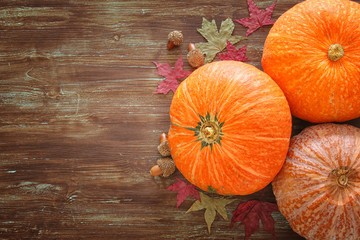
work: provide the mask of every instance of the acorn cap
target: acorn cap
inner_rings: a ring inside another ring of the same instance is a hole
[[[161,169],[163,173],[162,175],[163,177],[167,177],[174,173],[176,169],[175,163],[174,162],[171,158],[167,157],[165,158],[161,158],[157,160],[157,163]]]
[[[180,45],[183,41],[183,33],[182,35],[181,31],[173,31],[168,34],[168,41],[170,41],[176,46]]]
[[[187,55],[187,59],[189,63],[192,67],[197,68],[203,65],[205,60],[204,55],[199,49],[195,49],[190,51],[189,51]]]
[[[159,146],[158,144],[158,150],[161,155],[161,156],[166,157],[167,157],[171,156],[168,140],[163,140],[160,144]]]

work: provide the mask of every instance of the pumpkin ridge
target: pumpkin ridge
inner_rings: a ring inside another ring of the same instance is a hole
[[[310,164],[314,161],[316,161],[319,159],[306,155],[294,156],[293,154],[292,158],[297,160],[295,161],[289,161],[289,165],[296,169],[301,169],[305,172],[303,173],[310,173],[314,174],[314,170],[317,173],[319,178],[326,178],[329,176],[323,172],[327,172],[327,173],[331,172],[332,169],[328,166],[324,165],[318,165]],[[301,158],[305,158],[303,157],[311,159],[307,162],[301,161]],[[302,164],[304,164],[305,163],[309,166],[305,169],[302,169]],[[317,170],[321,169],[321,171],[319,171]]]
[[[235,184],[232,183],[234,178],[232,169],[229,168],[223,165],[220,165],[221,170],[225,179],[223,180],[227,181],[228,184],[227,189],[228,192],[236,192],[236,191],[238,187],[234,186]],[[216,148],[219,152],[220,153],[216,155],[220,157],[219,158],[224,161],[226,155],[223,147],[217,147],[219,148]]]
[[[314,149],[305,148],[304,146],[303,153],[305,154],[303,154],[296,152],[292,156],[292,158],[296,159],[298,162],[294,162],[293,164],[297,166],[299,166],[304,163],[311,164],[311,167],[316,168],[320,168],[319,165],[320,163],[322,169],[325,169],[330,172],[334,167],[335,166],[330,166],[330,164],[326,161],[326,157],[323,155],[319,155],[321,154],[317,151],[312,150]],[[302,160],[302,158],[308,159],[308,161]],[[313,160],[317,160],[316,161],[317,164],[315,165]]]
[[[182,155],[187,155],[199,152],[198,149],[201,147],[194,141],[186,141],[182,142],[177,145],[170,147],[171,155],[173,158],[177,158]],[[193,162],[191,158],[182,158],[182,162],[178,162],[178,164],[179,164],[178,168],[180,168],[179,166],[184,165],[188,164],[189,162]],[[182,149],[186,149],[186,151],[182,151]],[[171,142],[170,138],[169,139]]]
[[[185,95],[180,98],[182,99],[187,102],[186,103],[186,104],[191,111],[194,116],[197,116],[198,114],[197,112],[198,106],[193,100],[191,94],[189,94],[187,81],[183,81],[181,84],[181,88],[178,88],[178,90],[176,92],[179,97],[180,93],[183,95]],[[175,120],[179,121],[180,120],[175,117],[177,116],[174,116],[172,117],[176,119],[172,119],[173,121]],[[191,74],[190,76],[187,78],[191,78]]]
[[[219,105],[218,108],[218,116],[219,118],[223,117],[224,114],[227,115],[227,113],[226,109],[223,109],[226,107],[226,103],[230,102],[229,99],[230,98],[232,93],[231,94],[230,88],[231,90],[230,86],[223,91],[221,91],[221,94],[218,100],[217,100]],[[229,91],[230,93],[227,92]]]
[[[197,151],[196,153],[196,157],[191,162],[191,164],[189,164],[192,170],[190,176],[188,173],[184,173],[184,176],[191,182],[195,181],[194,180],[194,176],[196,176],[196,174],[195,174],[200,164],[200,168],[202,167],[201,164],[201,151]],[[200,171],[199,170],[199,175],[202,176],[202,172]],[[180,165],[182,166],[185,164]],[[200,187],[199,185],[198,187]]]
[[[325,149],[327,158],[331,161],[332,164],[331,169],[332,170],[344,167],[348,167],[346,162],[343,162],[346,160],[342,158],[341,152],[343,151],[342,146],[345,147],[344,144],[345,143],[343,139],[336,138],[335,136],[339,136],[343,135],[347,133],[351,134],[351,133],[345,130],[334,127],[337,125],[331,125],[330,129],[331,133],[330,135],[328,131],[318,137],[319,142],[318,145],[320,143],[322,138],[327,138],[330,140],[326,143],[322,142],[322,146],[326,145]],[[333,152],[335,148],[336,153],[334,156]],[[346,128],[345,124],[344,127]]]
[[[228,185],[224,191],[229,192],[233,189],[234,189],[238,192],[242,192],[242,191],[246,192],[249,187],[246,185],[252,183],[253,180],[256,179],[262,178],[264,182],[264,177],[263,175],[255,174],[251,172],[248,171],[249,168],[244,168],[243,166],[231,161],[229,161],[224,158],[221,159],[225,160],[228,164],[228,167],[223,166],[225,170],[223,170],[225,175],[228,176],[232,176],[231,181],[226,185]],[[227,150],[226,146],[221,146],[223,147],[219,148],[224,153],[229,156],[233,159],[236,159],[236,157],[233,153],[228,151],[228,149],[232,150],[231,145]],[[236,168],[238,169],[242,169],[243,170],[239,172],[237,171],[235,175],[235,172],[232,170]],[[243,178],[249,179],[247,181],[243,180]],[[266,175],[265,178],[269,178]],[[256,191],[260,190],[261,189],[257,189]],[[242,185],[238,185],[240,184],[240,181]]]
[[[243,85],[241,89],[237,94],[239,94],[242,96],[235,102],[226,100],[228,101],[223,102],[222,107],[222,112],[228,113],[230,114],[234,112],[239,112],[235,115],[230,116],[232,117],[227,118],[227,122],[228,121],[233,118],[238,118],[238,115],[245,112],[250,110],[252,108],[256,108],[261,107],[265,102],[265,104],[269,102],[269,100],[275,100],[277,96],[271,96],[263,95],[263,92],[259,93],[258,91],[253,91],[255,90],[251,88],[253,87],[246,86],[250,84],[246,82],[241,85]],[[265,88],[264,86],[263,91],[267,92],[271,91],[273,86],[268,86]],[[233,92],[229,92],[228,98],[230,98],[231,94],[235,94]],[[283,98],[285,96],[281,95],[279,99]],[[231,91],[231,87],[227,88]]]
[[[168,141],[170,138],[170,140],[176,136],[180,136],[181,135],[182,137],[186,137],[188,141],[186,141],[179,143],[175,145],[172,145],[172,148],[176,147],[177,148],[182,145],[185,144],[192,144],[189,142],[195,142],[195,136],[192,134],[193,132],[189,130],[186,131],[188,132],[177,132],[171,136],[168,137]],[[170,126],[170,130],[177,130],[177,128],[185,129],[186,128],[182,128],[176,124],[171,124]]]
[[[212,177],[210,180],[210,182],[208,188],[211,187],[215,190],[219,188],[215,185],[220,185],[215,183],[219,183],[221,178],[223,178],[221,172],[216,163],[216,161],[214,157],[213,151],[211,148],[211,152],[207,151],[206,152],[206,157],[208,160],[209,166],[210,164],[210,169],[212,169]]]
[[[247,90],[243,86],[240,88],[238,79],[240,79],[244,77],[242,72],[238,72],[237,77],[229,76],[229,69],[218,68],[216,73],[210,73],[214,74],[213,78],[218,80],[214,81],[214,86],[210,86],[215,90],[212,92],[220,93],[220,97],[216,96],[218,94],[214,95],[218,98],[214,99],[208,95],[206,100],[212,104],[217,101],[216,111],[219,119],[226,118],[231,112],[227,107],[230,106],[238,105],[239,99],[236,101],[234,101],[234,93],[235,95],[234,89],[242,89],[241,92],[236,92],[236,94],[244,94],[243,90]],[[247,68],[250,66],[243,66]],[[209,73],[203,73],[206,74],[211,74]],[[241,85],[245,84],[243,82]],[[215,70],[212,71],[215,72]],[[226,82],[226,84],[223,83]]]
[[[353,222],[355,226],[350,230],[352,233],[352,235],[356,235],[356,229],[359,229],[360,227],[359,221],[358,221],[360,218],[360,213],[359,215],[358,213],[356,217],[356,212],[360,212],[359,207],[358,205],[355,205],[355,201],[356,202],[355,200],[352,204],[351,209],[356,209],[355,214],[348,214],[348,215],[351,219],[349,221]],[[360,202],[360,199],[358,198],[357,202]]]
[[[351,160],[352,164],[348,166],[351,168],[354,169],[359,169],[360,167],[360,152],[358,152],[357,157],[353,158],[351,158]]]
[[[321,193],[320,195],[310,199],[306,201],[298,199],[300,200],[298,201],[303,203],[300,207],[299,205],[296,212],[289,212],[285,215],[289,218],[286,220],[295,220],[295,222],[297,218],[303,214],[305,214],[310,210],[308,209],[313,209],[314,205],[322,204],[321,203],[323,198],[326,198],[326,194],[325,193]],[[307,196],[307,194],[303,194],[303,196]],[[292,193],[295,194],[297,193]],[[315,187],[314,189],[316,189]],[[321,190],[320,188],[319,190]],[[329,208],[328,210],[330,210]],[[310,189],[309,190],[310,192]]]
[[[253,177],[258,177],[265,178],[265,179],[269,178],[269,176],[260,174],[261,173],[256,172],[251,170],[251,168],[247,168],[241,165],[240,165],[235,161],[231,162],[229,162],[233,167],[235,166],[239,169],[243,170],[244,172],[249,174],[253,176],[246,177],[250,180],[253,180]],[[236,159],[236,154],[233,153],[234,147],[228,146],[224,143],[223,145],[223,149],[231,158]],[[244,177],[247,176],[242,174],[243,178]]]
[[[311,148],[306,146],[301,150],[306,154],[305,159],[310,158],[310,159],[306,161],[306,163],[311,162],[309,163],[314,164],[316,163],[315,167],[318,167],[318,164],[322,164],[326,169],[326,170],[330,172],[333,169],[337,167],[336,160],[328,157],[331,156],[330,149],[321,147],[322,141],[320,140],[326,137],[322,132],[318,131],[315,130],[310,133],[303,133],[306,135],[311,139],[309,143],[310,143],[312,147]],[[302,145],[303,143],[299,141],[298,146]],[[312,162],[312,160],[317,160],[316,162]],[[298,152],[294,154],[300,154]],[[302,162],[300,158],[298,159]]]
[[[264,144],[269,143],[270,139],[269,137],[269,141],[264,142],[260,142],[255,138],[251,138],[245,139],[247,138],[235,138],[235,135],[229,134],[227,134],[227,138],[224,141],[223,145],[229,146],[229,149],[235,148],[233,149],[237,151],[247,153],[247,148],[242,146],[247,144],[245,143],[248,142],[252,142],[254,146],[254,147],[259,148]],[[278,169],[278,171],[280,170],[282,163],[276,164],[277,165],[268,166],[265,162],[267,161],[259,161],[262,163],[258,164],[256,160],[252,161],[250,159],[246,160],[246,158],[242,164],[246,163],[252,166],[260,166],[258,167],[262,169],[261,170],[257,170],[258,175],[255,176],[260,177],[262,177],[266,179],[270,177],[267,168]],[[273,152],[277,149],[276,145],[277,146],[285,144],[288,144],[288,139],[281,139],[285,141],[278,141],[278,139],[274,140],[276,138],[271,138],[277,143],[273,145],[275,146],[267,147],[265,151]],[[263,156],[262,159],[264,160],[269,156]],[[276,156],[280,159],[283,158],[280,156]],[[230,147],[234,145],[237,145],[234,147]],[[254,133],[250,133],[248,134],[252,134]]]
[[[192,143],[193,142],[183,142],[185,143],[181,143],[177,146],[176,146],[177,148],[190,147],[192,146],[192,148],[188,149],[189,153],[193,151],[194,151],[194,149],[198,147],[197,145]],[[174,156],[176,157],[178,153],[175,153]],[[181,153],[183,152],[178,152]]]
[[[280,137],[266,136],[258,136],[250,137],[246,135],[235,135],[231,136],[232,139],[241,140],[257,140],[266,142],[267,141],[271,141],[275,140],[280,141],[288,141],[288,138],[284,137]]]
[[[238,116],[245,114],[254,109],[255,109],[256,105],[256,103],[252,103],[247,105],[250,105],[245,107],[247,108],[242,109],[244,108],[239,109],[239,108],[238,104],[231,104],[233,105],[229,108],[231,109],[226,109],[227,112],[233,112],[235,110],[241,110],[235,116],[235,114],[228,118],[227,121],[227,122],[231,122],[234,119],[238,119],[240,121],[243,119]]]

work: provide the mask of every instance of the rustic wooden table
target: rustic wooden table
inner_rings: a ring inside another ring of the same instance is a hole
[[[183,178],[179,171],[169,178],[152,178],[148,172],[160,156],[156,149],[160,134],[169,128],[169,108],[173,94],[153,95],[159,81],[165,79],[157,74],[153,61],[173,64],[182,53],[185,70],[192,70],[185,59],[188,43],[206,41],[196,30],[201,26],[202,18],[215,19],[218,25],[227,18],[243,18],[249,15],[246,0],[155,1],[151,0],[133,1],[62,1],[54,0],[46,1],[34,0],[24,1],[2,0],[0,4],[0,127],[0,194],[0,239],[230,239],[243,239],[245,234],[244,227],[237,224],[230,230],[229,223],[217,215],[212,227],[212,233],[208,233],[203,211],[184,214],[194,201],[190,198],[176,209],[176,193],[164,190],[175,181],[175,177]],[[237,49],[246,44],[249,63],[261,69],[261,58],[264,41],[271,26],[266,26],[249,36],[248,40],[236,44]],[[303,239],[294,232],[280,213],[273,213],[277,239]],[[173,30],[182,30],[185,44],[170,51],[166,50],[167,34]],[[273,14],[273,20],[277,18],[300,0],[279,0]],[[311,124],[294,118],[293,135]],[[272,239],[272,235],[261,228],[250,239]],[[269,185],[264,192],[263,201],[276,202]],[[236,23],[234,34],[245,36],[246,28]],[[272,0],[254,0],[263,9],[272,4]],[[260,192],[240,198],[241,202],[259,198]],[[227,207],[229,217],[238,204],[233,203]],[[350,123],[359,126],[359,121],[355,120]]]

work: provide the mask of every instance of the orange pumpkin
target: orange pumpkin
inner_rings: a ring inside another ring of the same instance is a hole
[[[306,128],[298,135],[292,138],[287,158],[282,169],[272,184],[279,209],[288,221],[293,230],[307,239],[337,239],[356,240],[360,239],[360,129],[349,125],[327,123]]]
[[[268,185],[279,171],[285,159],[291,135],[291,113],[285,97],[281,90],[271,78],[263,72],[248,64],[234,61],[220,61],[207,64],[194,71],[188,78],[181,83],[174,95],[170,109],[171,126],[169,131],[168,138],[171,154],[177,167],[188,181],[205,191],[211,191],[224,195],[246,195],[257,191]]]
[[[270,31],[264,45],[262,64],[264,71],[275,80],[283,91],[288,101],[293,115],[299,118],[312,122],[341,122],[360,117],[360,4],[347,0],[307,0],[298,4],[280,16]]]

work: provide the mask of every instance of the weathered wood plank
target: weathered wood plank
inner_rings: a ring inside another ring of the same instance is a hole
[[[227,18],[240,18],[248,16],[246,0],[218,1],[108,1],[17,1],[3,0],[0,4],[0,201],[0,239],[177,239],[242,239],[245,234],[243,226],[236,225],[231,231],[228,223],[217,216],[209,236],[202,212],[184,213],[192,204],[192,199],[186,200],[180,208],[176,208],[176,193],[165,190],[175,179],[152,178],[148,172],[159,156],[156,148],[160,133],[167,131],[169,126],[168,114],[172,96],[153,95],[159,81],[164,78],[157,74],[153,61],[174,63],[181,54],[185,58],[188,43],[205,41],[195,29],[201,26],[202,18],[215,19],[218,25]],[[270,26],[251,34],[248,40],[239,43],[237,47],[248,45],[247,56],[251,64],[261,69],[260,61],[264,42]],[[290,227],[280,213],[274,213],[277,239],[302,239]],[[183,31],[186,43],[170,51],[166,50],[167,33],[175,29]],[[273,15],[275,19],[300,0],[278,1]],[[249,196],[239,197],[237,202],[228,206],[229,217],[239,202],[261,197],[259,192]],[[293,135],[310,124],[295,118]],[[253,235],[251,239],[273,239],[267,231],[260,230]],[[266,201],[276,202],[269,185],[262,199]],[[235,35],[245,35],[246,29],[236,24]],[[257,1],[259,7],[266,7],[274,1]],[[184,70],[193,69],[185,61]],[[358,118],[350,123],[360,126]],[[176,171],[175,176],[181,178],[181,174]]]

